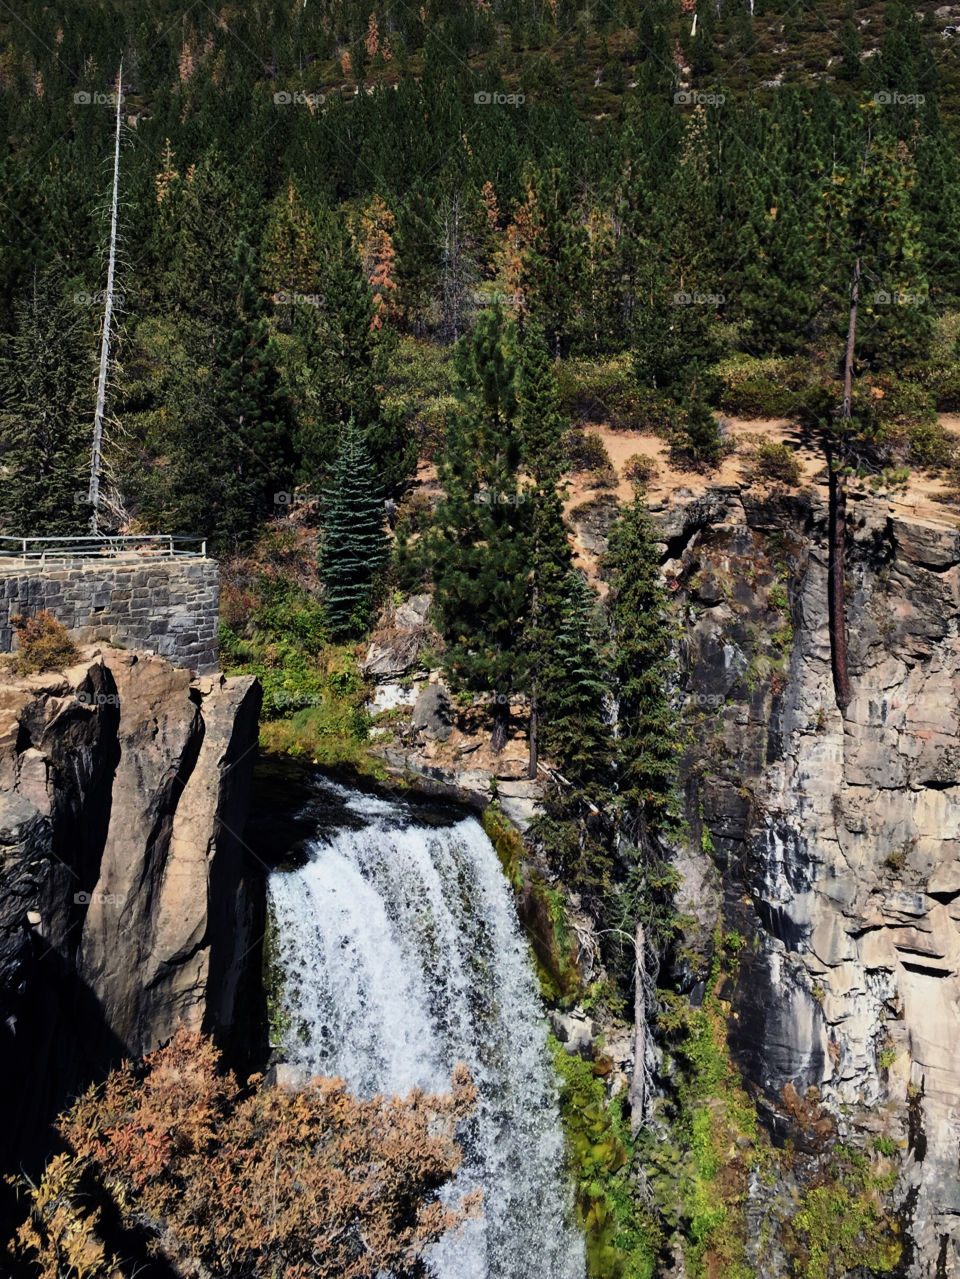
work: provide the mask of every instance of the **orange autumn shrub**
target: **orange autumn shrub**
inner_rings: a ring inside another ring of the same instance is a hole
[[[195,1033],[179,1032],[170,1044],[136,1064],[126,1063],[76,1101],[57,1125],[71,1152],[52,1162],[40,1184],[29,1191],[30,1211],[17,1236],[18,1255],[40,1279],[57,1279],[68,1256],[77,1279],[111,1279],[128,1260],[131,1237],[147,1236],[146,1250],[177,1276],[209,1275],[263,1279],[376,1279],[377,1274],[421,1275],[425,1250],[443,1234],[480,1210],[477,1195],[448,1206],[438,1201],[435,1192],[453,1176],[462,1158],[454,1139],[455,1125],[475,1107],[476,1091],[464,1066],[454,1069],[452,1093],[357,1100],[340,1079],[318,1078],[301,1090],[267,1085],[256,1075],[243,1087],[222,1068],[213,1042]]]

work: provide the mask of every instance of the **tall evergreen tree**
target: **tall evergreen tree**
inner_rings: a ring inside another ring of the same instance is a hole
[[[549,649],[543,656],[541,675],[544,722],[542,742],[553,769],[544,795],[543,814],[535,823],[531,834],[541,843],[549,859],[577,890],[586,895],[587,903],[599,917],[603,902],[611,891],[613,874],[612,841],[614,830],[611,801],[615,782],[612,730],[606,716],[610,680],[602,659],[604,635],[594,596],[580,571],[572,568],[565,577]]]
[[[278,356],[268,322],[267,307],[255,283],[256,274],[250,248],[242,239],[237,246],[228,280],[221,285],[232,301],[216,329],[210,325],[209,352],[182,366],[170,396],[171,424],[163,522],[191,532],[203,532],[227,543],[247,540],[259,521],[272,510],[274,493],[291,485],[294,464],[291,431],[277,367]]]
[[[5,532],[19,536],[66,535],[83,532],[88,510],[86,499],[89,475],[89,427],[92,420],[95,370],[89,334],[84,330],[88,313],[71,298],[63,266],[55,262],[33,273],[27,293],[14,304],[15,330],[0,349],[0,522]]]
[[[564,580],[558,620],[550,652],[546,656],[544,675],[544,718],[543,741],[546,752],[562,772],[572,791],[564,797],[566,811],[572,808],[581,814],[597,798],[600,785],[610,786],[611,736],[606,714],[609,682],[601,657],[602,636],[595,597],[579,570],[572,569]]]
[[[644,849],[665,817],[677,765],[677,752],[674,716],[668,700],[673,674],[665,593],[661,584],[655,538],[640,494],[622,510],[610,533],[606,570],[609,578],[614,687],[618,705],[618,788],[621,836],[631,845]]]
[[[855,412],[854,389],[858,362],[882,359],[896,368],[908,358],[924,354],[932,328],[916,237],[918,222],[909,205],[909,190],[914,181],[901,145],[866,134],[848,165],[834,169],[823,192],[822,213],[823,312],[843,342],[838,361],[843,377],[842,400],[821,418],[830,476],[830,588],[829,592],[832,662],[837,703],[842,712],[852,698],[847,656],[845,608],[846,495],[848,476],[875,466],[876,424]],[[875,292],[867,298],[865,286],[872,282]]]
[[[447,429],[447,448],[439,469],[445,494],[429,536],[438,620],[446,641],[445,666],[453,683],[492,696],[493,726],[491,745],[496,752],[504,747],[509,732],[510,698],[528,692],[529,659],[523,644],[530,598],[530,537],[531,505],[518,477],[522,446],[516,420],[516,360],[512,332],[504,327],[499,309],[482,313],[474,333],[461,341],[457,352],[461,405]]]
[[[379,342],[375,325],[376,306],[357,251],[345,227],[328,218],[326,226],[326,262],[321,277],[322,299],[318,306],[294,307],[293,331],[300,353],[291,379],[299,417],[298,441],[305,474],[326,473],[332,466],[342,425],[353,418],[381,475],[385,495],[398,493],[416,468],[416,449],[400,414],[385,409],[379,387],[382,378],[384,349]]]
[[[336,462],[323,495],[319,564],[324,590],[324,608],[331,637],[337,640],[348,640],[362,635],[368,627],[387,556],[384,508],[375,468],[356,423],[351,418],[342,432]]]
[[[529,324],[524,331],[516,386],[517,418],[524,471],[528,477],[526,495],[533,504],[530,525],[530,603],[523,643],[530,661],[529,777],[537,776],[538,736],[548,659],[555,640],[564,593],[564,586],[573,561],[566,528],[560,484],[563,462],[561,441],[569,424],[560,410],[559,392],[547,352],[542,330]]]

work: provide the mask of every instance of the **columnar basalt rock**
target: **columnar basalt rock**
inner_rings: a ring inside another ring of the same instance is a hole
[[[710,835],[688,908],[701,911],[703,948],[718,916],[748,938],[732,995],[731,1038],[740,1065],[782,1133],[795,1127],[789,1100],[814,1088],[844,1135],[864,1143],[885,1136],[899,1148],[901,1175],[896,1195],[907,1227],[906,1272],[931,1279],[960,1267],[960,1179],[960,772],[960,531],[951,524],[910,519],[876,497],[851,501],[847,597],[853,699],[842,716],[833,695],[828,624],[826,510],[819,498],[719,491],[660,516],[664,548],[681,607],[686,711],[697,735],[686,776],[691,822],[702,820]],[[777,1262],[755,1258],[761,1274],[773,1279]]]
[[[93,1077],[108,1063],[153,1050],[182,1025],[226,1036],[235,1023],[243,957],[251,945],[255,906],[247,887],[243,830],[256,748],[260,690],[253,677],[196,679],[159,657],[111,650],[89,651],[75,668],[0,684],[0,1068],[7,1077],[0,1091],[0,1124],[10,1158],[47,1139],[42,1127],[73,1087]]]

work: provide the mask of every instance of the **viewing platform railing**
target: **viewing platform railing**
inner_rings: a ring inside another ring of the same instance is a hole
[[[0,535],[0,563],[8,559],[26,560],[43,565],[50,561],[70,559],[100,559],[131,555],[147,558],[207,558],[207,544],[205,539],[183,535],[109,535],[102,534],[62,537],[31,537],[23,538]]]

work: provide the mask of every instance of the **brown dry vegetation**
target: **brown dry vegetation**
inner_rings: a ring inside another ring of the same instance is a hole
[[[474,1195],[448,1208],[433,1193],[452,1177],[461,1160],[453,1129],[474,1107],[476,1092],[463,1065],[454,1069],[452,1094],[442,1097],[413,1092],[406,1098],[356,1100],[339,1079],[316,1078],[300,1092],[266,1084],[256,1075],[242,1088],[231,1074],[221,1072],[218,1053],[210,1041],[195,1033],[180,1032],[169,1045],[148,1056],[140,1067],[127,1063],[78,1100],[57,1125],[70,1151],[53,1158],[39,1184],[28,1192],[29,1213],[17,1236],[16,1273],[46,1279],[116,1279],[131,1264],[131,1250],[161,1258],[173,1276],[241,1275],[267,1279],[371,1279],[382,1272],[419,1275],[428,1245],[480,1208]]]

